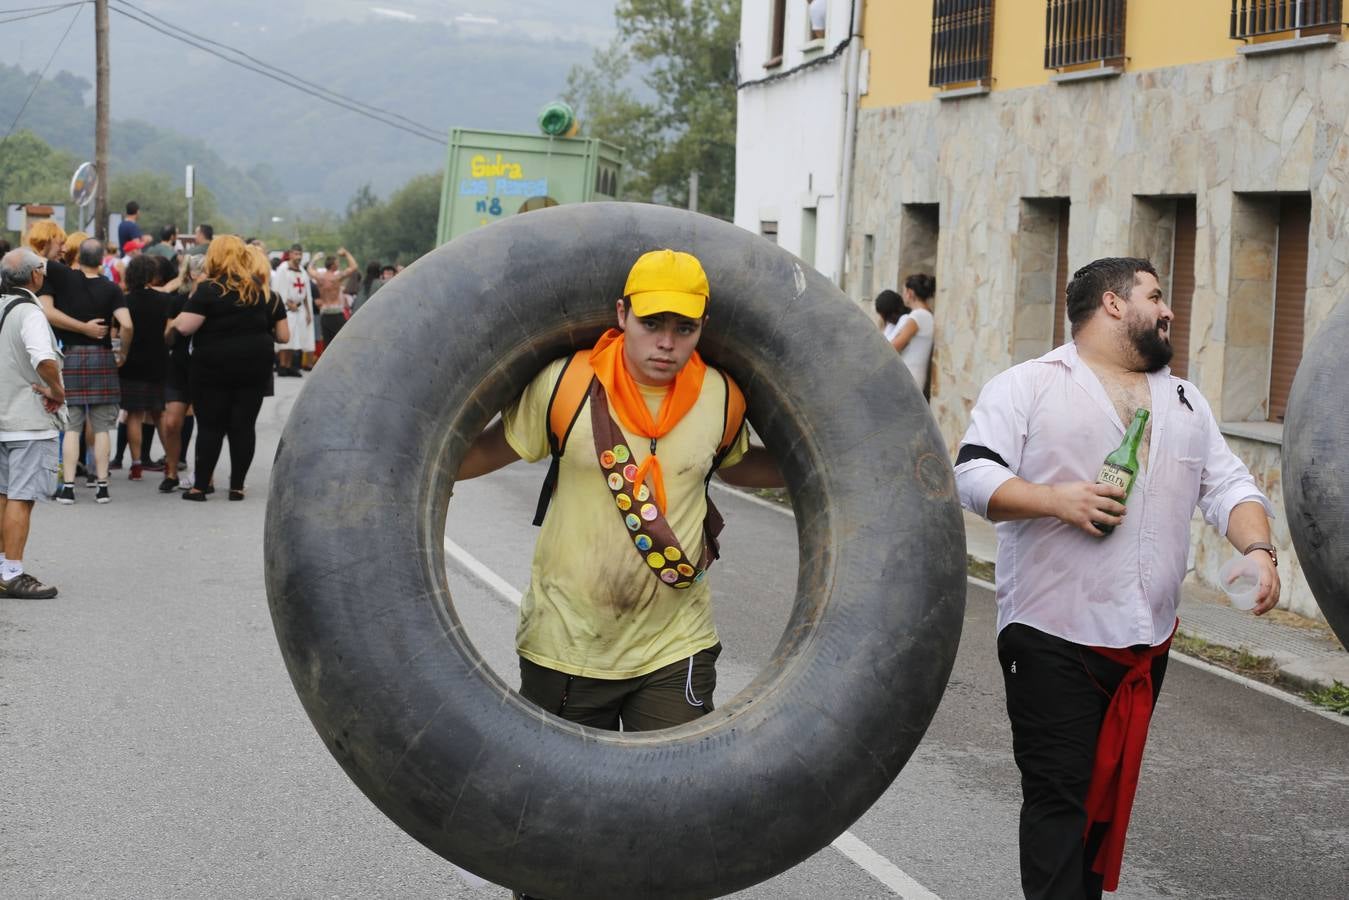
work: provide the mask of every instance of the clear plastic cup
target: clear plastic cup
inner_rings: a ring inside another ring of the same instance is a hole
[[[1259,591],[1261,569],[1257,562],[1245,556],[1235,556],[1222,565],[1219,571],[1219,584],[1227,595],[1233,608],[1245,611],[1255,607]]]

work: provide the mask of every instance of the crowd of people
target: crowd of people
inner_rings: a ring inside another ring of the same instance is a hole
[[[139,225],[139,206],[129,202],[114,242],[106,244],[82,232],[66,233],[54,220],[33,222],[16,251],[0,239],[0,309],[20,311],[8,332],[0,323],[0,345],[14,344],[3,362],[28,394],[0,399],[22,413],[23,430],[0,421],[0,445],[31,441],[39,445],[22,459],[0,454],[0,482],[9,481],[11,515],[47,496],[67,506],[78,502],[81,477],[97,503],[111,502],[110,473],[124,469],[130,481],[143,481],[147,472],[162,473],[158,491],[200,503],[215,492],[214,473],[227,441],[230,450],[228,500],[243,501],[256,445],[255,426],[264,398],[273,393],[274,377],[297,377],[310,368],[350,316],[398,270],[372,261],[363,272],[345,247],[328,259],[297,244],[270,255],[262,240],[215,233],[209,224],[199,225],[187,240],[170,223],[148,237]],[[9,561],[22,562],[22,546],[15,544],[0,563],[0,591],[12,596],[51,597],[57,590],[30,577],[20,584]],[[21,488],[5,475],[25,474]],[[164,453],[155,458],[156,435]],[[45,377],[55,365],[55,384]]]

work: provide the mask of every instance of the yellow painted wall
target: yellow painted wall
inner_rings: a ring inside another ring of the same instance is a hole
[[[1128,0],[1126,18],[1126,71],[1136,71],[1234,57],[1239,43],[1228,38],[1231,0]],[[935,91],[927,85],[933,4],[927,0],[866,0],[863,41],[871,53],[869,92],[861,101],[863,108],[887,107],[932,99]],[[993,63],[993,91],[1047,84],[1052,72],[1043,68],[1046,0],[995,0]]]

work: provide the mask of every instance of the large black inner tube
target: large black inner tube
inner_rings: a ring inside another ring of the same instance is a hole
[[[1349,646],[1349,351],[1349,300],[1341,300],[1304,352],[1291,390],[1285,417],[1282,451],[1282,480],[1288,523],[1297,556],[1307,583],[1332,629],[1343,643]]]
[[[424,257],[383,289],[344,329],[300,392],[279,446],[267,514],[266,578],[275,631],[296,689],[321,738],[355,783],[393,821],[436,853],[491,881],[550,898],[714,897],[778,874],[831,842],[884,792],[913,752],[937,707],[956,655],[966,590],[963,526],[944,443],[918,389],[861,309],[793,256],[739,228],[696,214],[654,206],[612,203],[545,208],[474,232]],[[611,323],[629,265],[644,251],[664,246],[692,252],[702,260],[712,285],[711,323],[699,349],[737,378],[750,400],[749,419],[779,460],[797,511],[800,566],[793,612],[773,659],[748,688],[694,724],[642,734],[607,733],[564,722],[523,700],[479,657],[452,605],[441,543],[453,478],[467,443],[552,359],[590,343]]]

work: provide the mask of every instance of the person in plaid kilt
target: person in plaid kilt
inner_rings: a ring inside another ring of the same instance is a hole
[[[43,287],[40,299],[65,353],[63,373],[69,417],[68,429],[63,433],[63,479],[57,495],[58,503],[73,504],[75,471],[79,453],[79,436],[87,418],[93,428],[96,478],[96,503],[110,502],[107,484],[110,449],[110,432],[116,428],[120,398],[119,366],[126,360],[120,349],[115,355],[106,326],[115,321],[119,327],[122,346],[129,346],[135,331],[121,290],[102,275],[103,244],[91,238],[81,245],[78,259],[79,269],[60,272],[49,265],[49,276]],[[89,326],[98,326],[102,337],[90,337]]]

